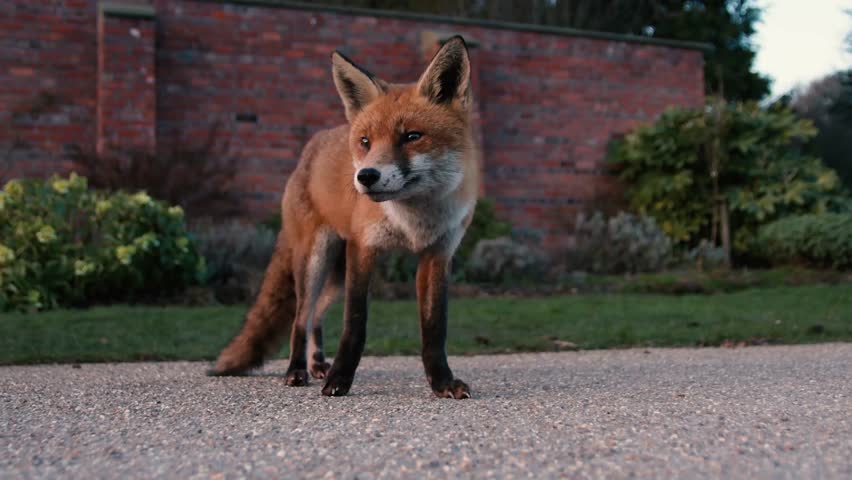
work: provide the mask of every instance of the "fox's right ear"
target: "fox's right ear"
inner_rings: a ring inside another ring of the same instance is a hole
[[[336,51],[332,55],[333,77],[337,90],[344,104],[347,120],[351,121],[364,107],[386,91],[387,84],[355,64],[341,53]]]

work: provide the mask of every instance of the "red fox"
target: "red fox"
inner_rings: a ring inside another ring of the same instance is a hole
[[[422,343],[422,360],[430,387],[438,397],[461,399],[472,396],[468,385],[454,376],[447,362],[446,350],[448,278],[451,258],[472,219],[479,190],[478,153],[472,131],[471,110],[470,61],[465,41],[458,35],[444,44],[415,84],[400,85],[383,82],[336,51],[332,56],[333,80],[344,105],[348,124],[317,133],[305,146],[298,165],[287,182],[282,201],[282,229],[256,301],[247,314],[241,332],[221,351],[211,375],[236,375],[261,365],[266,357],[276,352],[290,329],[290,358],[286,385],[301,386],[308,384],[308,375],[325,380],[322,395],[339,397],[349,392],[366,340],[368,284],[377,255],[392,249],[406,249],[419,255],[416,283]],[[332,365],[326,362],[323,351],[321,319],[343,285],[344,294],[344,326],[338,352]]]

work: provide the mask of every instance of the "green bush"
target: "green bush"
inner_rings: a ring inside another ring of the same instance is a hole
[[[483,239],[479,241],[464,265],[464,279],[480,283],[499,284],[505,285],[535,282],[541,282],[547,278],[549,264],[545,255],[527,245],[515,241],[508,237],[501,237],[493,239]]]
[[[572,268],[597,273],[613,274],[624,273],[653,272],[663,270],[672,260],[672,241],[658,226],[653,218],[635,215],[622,212],[607,220],[599,211],[591,216],[579,215],[575,225],[576,247],[570,255],[569,263]]]
[[[759,226],[788,215],[842,211],[848,208],[849,202],[836,173],[823,165],[819,159],[801,154],[799,146],[817,133],[809,121],[801,120],[788,110],[762,108],[756,104],[726,104],[714,101],[699,109],[672,109],[664,113],[655,124],[642,127],[629,134],[615,149],[614,160],[620,169],[620,176],[628,185],[626,194],[633,208],[640,213],[654,217],[665,232],[680,246],[694,247],[703,239],[709,239],[713,245],[720,245],[724,212],[728,213],[731,243],[737,253],[746,251]]]
[[[205,285],[212,289],[218,301],[226,304],[243,302],[253,299],[257,292],[264,273],[274,250],[277,236],[275,232],[263,226],[248,225],[236,220],[214,223],[209,221],[194,223],[191,227],[192,235],[196,242],[200,254],[204,257],[206,265]]]
[[[75,306],[107,301],[143,299],[164,294],[172,294],[197,281],[204,268],[204,262],[187,234],[182,209],[152,200],[145,192],[108,194],[88,188],[84,178],[72,174],[68,179],[53,177],[48,180],[10,180],[0,193],[0,310],[48,309],[58,306]]]
[[[511,235],[512,231],[512,227],[509,223],[499,219],[496,214],[492,200],[485,198],[480,198],[476,205],[474,216],[456,253],[455,257],[459,263],[464,263],[470,256],[480,240],[497,238]]]
[[[842,269],[852,268],[852,213],[838,214],[804,215],[785,218],[766,225],[760,229],[754,248],[762,257],[774,264],[804,264]]]

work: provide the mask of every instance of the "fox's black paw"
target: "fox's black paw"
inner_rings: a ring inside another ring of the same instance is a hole
[[[435,395],[441,398],[463,399],[472,398],[470,387],[465,383],[458,379],[454,379],[442,385],[433,385],[432,388]]]
[[[309,365],[309,370],[312,377],[316,379],[325,379],[331,367],[331,364],[327,362],[321,362]]]
[[[308,386],[308,374],[307,370],[303,369],[297,369],[286,372],[286,385],[291,386]]]
[[[325,396],[345,396],[349,391],[353,381],[352,377],[330,376],[327,380],[325,385],[322,390],[322,394]]]

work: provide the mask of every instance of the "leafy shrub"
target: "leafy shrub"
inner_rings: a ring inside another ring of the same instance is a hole
[[[622,212],[608,220],[598,212],[590,217],[580,214],[576,222],[576,246],[571,263],[574,268],[599,273],[631,273],[660,271],[668,265],[672,256],[672,243],[669,237],[663,232],[652,218]]]
[[[478,242],[468,259],[465,270],[469,280],[497,283],[515,282],[536,277],[546,272],[546,260],[542,254],[525,245],[515,242],[510,237],[500,237],[493,239],[483,239]]]
[[[418,264],[418,257],[414,254],[404,251],[391,251],[382,256],[377,264],[376,273],[380,281],[397,283],[411,281],[415,278]]]
[[[89,189],[84,178],[72,174],[68,179],[55,176],[48,180],[13,180],[8,182],[0,193],[0,310],[21,309],[49,309],[57,306],[80,305],[103,301],[136,299],[177,291],[197,281],[205,265],[187,234],[182,209],[153,200],[144,192],[133,194],[120,192],[111,194]]]
[[[256,296],[264,273],[275,247],[277,237],[275,232],[263,226],[251,226],[236,220],[214,223],[207,221],[192,225],[191,230],[198,246],[198,250],[205,259],[207,268],[204,284],[213,289],[216,299],[223,303],[232,303],[248,301]]]
[[[101,154],[84,151],[74,146],[68,154],[75,168],[85,176],[92,187],[112,191],[131,191],[144,190],[156,199],[184,208],[190,218],[208,217],[225,218],[239,216],[244,211],[244,205],[234,187],[234,180],[239,169],[238,158],[229,153],[229,144],[218,137],[218,127],[210,128],[206,139],[201,144],[180,140],[156,153],[143,149],[127,149],[113,148]]]
[[[684,256],[684,260],[694,265],[699,272],[708,269],[712,269],[726,266],[727,262],[726,255],[723,248],[714,245],[705,239],[702,239],[697,246],[687,251]]]
[[[456,259],[461,265],[469,258],[477,244],[482,240],[489,239],[495,239],[501,237],[512,235],[512,227],[509,223],[499,219],[496,214],[492,200],[485,198],[480,198],[476,205],[474,216],[456,253]]]
[[[819,159],[800,154],[798,145],[814,136],[816,132],[810,121],[801,120],[788,110],[778,109],[766,110],[752,103],[731,105],[711,101],[702,109],[671,109],[664,113],[655,124],[640,128],[629,134],[615,150],[614,160],[620,169],[620,177],[629,184],[626,193],[631,204],[640,214],[653,216],[675,243],[695,247],[703,237],[718,246],[725,230],[732,232],[730,239],[736,252],[744,251],[760,225],[791,214],[842,211],[848,204],[836,172],[825,167]],[[722,227],[728,217],[728,229]]]
[[[802,263],[817,266],[844,269],[852,268],[852,213],[838,214],[804,215],[785,218],[766,225],[760,229],[754,248],[765,258],[774,264]]]

